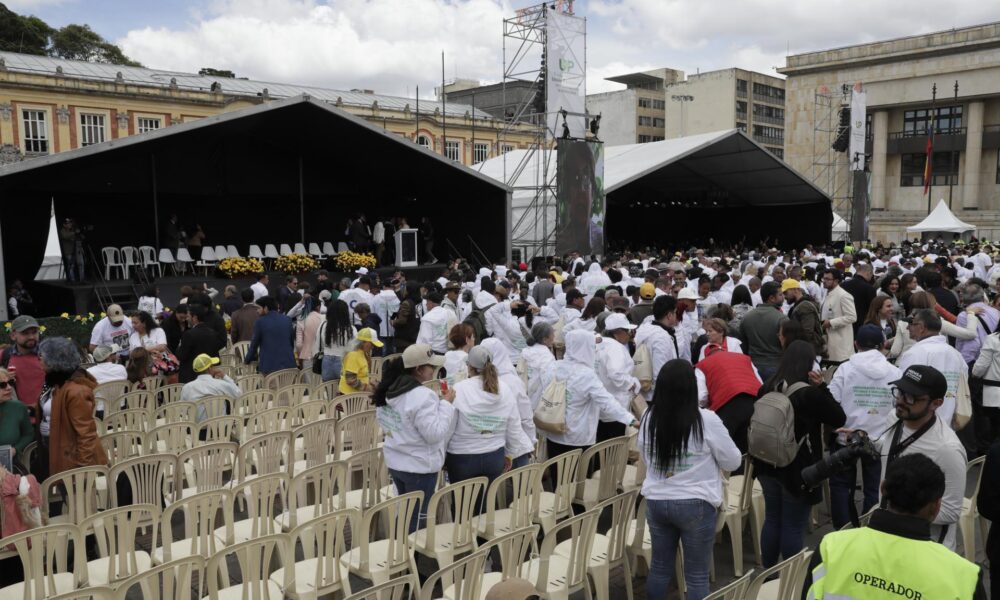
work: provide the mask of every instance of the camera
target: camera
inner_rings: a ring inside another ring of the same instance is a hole
[[[801,472],[801,477],[806,489],[812,489],[831,476],[848,468],[857,460],[864,457],[872,459],[880,457],[879,451],[872,443],[866,432],[861,429],[847,434],[846,445],[842,448],[825,456],[819,461],[804,468]]]

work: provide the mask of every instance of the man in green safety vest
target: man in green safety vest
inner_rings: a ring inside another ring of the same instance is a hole
[[[835,532],[825,535],[813,556],[802,594],[807,599],[846,600],[850,599],[937,600],[983,600],[987,599],[980,567],[931,539],[930,526],[940,508],[945,488],[945,474],[931,459],[922,454],[910,454],[898,458],[889,464],[882,485],[883,507],[874,512],[867,527]]]

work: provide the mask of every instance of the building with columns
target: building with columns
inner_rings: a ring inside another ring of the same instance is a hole
[[[786,75],[785,160],[838,201],[850,196],[851,182],[847,155],[830,150],[838,123],[838,112],[846,97],[841,91],[860,83],[867,93],[866,152],[870,174],[870,239],[897,242],[906,236],[905,228],[920,221],[928,212],[928,195],[923,192],[928,127],[934,122],[935,131],[931,199],[931,207],[943,198],[960,219],[977,226],[979,237],[994,240],[1000,238],[1000,32],[1000,22],[789,56],[785,67],[777,70]],[[936,101],[932,102],[932,89],[936,85]]]
[[[505,126],[501,118],[463,103],[446,103],[443,112],[441,102],[378,94],[370,90],[335,90],[310,86],[215,77],[145,68],[85,62],[0,51],[0,162],[46,155],[91,145],[278,99],[305,94],[335,106],[468,166],[517,148],[526,148],[535,141],[534,129],[526,125]]]

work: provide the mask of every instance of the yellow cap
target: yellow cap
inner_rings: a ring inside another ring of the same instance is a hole
[[[378,340],[377,334],[370,328],[363,328],[357,332],[357,339],[360,341],[372,343],[375,347],[383,347],[384,344]]]
[[[641,298],[646,299],[651,299],[655,297],[655,287],[652,283],[648,282],[644,282],[640,287],[639,293]]]
[[[193,361],[193,370],[199,373],[207,371],[211,366],[220,364],[220,359],[217,357],[212,357],[207,354],[198,354]]]
[[[798,281],[791,278],[787,278],[782,281],[781,288],[781,292],[787,291],[791,289],[802,289]]]
[[[558,273],[559,272],[554,271],[550,271],[549,274],[550,275],[554,278],[555,282],[561,284],[564,280],[563,276]]]

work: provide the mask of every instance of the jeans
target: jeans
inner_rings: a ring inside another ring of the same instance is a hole
[[[511,468],[514,469],[520,468],[529,465],[532,457],[530,452],[523,455],[513,459]]]
[[[760,377],[762,382],[766,383],[777,371],[777,367],[768,367],[758,366],[758,373]]]
[[[438,477],[438,472],[425,474],[409,473],[388,469],[390,475],[399,495],[417,491],[423,492],[423,499],[419,504],[418,509],[412,516],[409,529],[410,533],[425,527],[427,506],[436,489]]]
[[[652,550],[652,562],[647,580],[646,597],[650,599],[663,599],[667,597],[667,591],[673,577],[678,541],[684,546],[684,574],[687,587],[686,599],[691,600],[700,600],[709,594],[709,571],[715,532],[716,508],[702,499],[679,500],[647,500],[646,517],[651,534]]]
[[[322,381],[326,382],[334,380],[339,380],[341,376],[342,366],[342,357],[336,356],[324,355],[322,362]]]
[[[849,506],[854,500],[854,489],[857,479],[857,463],[861,464],[862,473],[863,507],[860,513],[862,516],[878,504],[881,476],[881,458],[861,458],[843,472],[833,474],[829,480],[830,485],[832,521],[835,529],[839,529],[850,522]],[[831,453],[844,447],[836,442],[830,448]]]
[[[786,559],[797,553],[803,548],[805,531],[811,511],[811,505],[806,501],[789,493],[777,478],[762,475],[758,479],[761,483],[765,504],[765,516],[761,538],[762,560],[765,569],[778,563],[779,556]]]
[[[446,455],[445,466],[448,472],[449,483],[453,484],[477,477],[484,476],[488,479],[487,487],[503,473],[505,455],[502,447],[492,451],[480,454],[453,454],[449,453]],[[476,502],[474,514],[478,516],[481,512],[483,499],[482,495]]]

